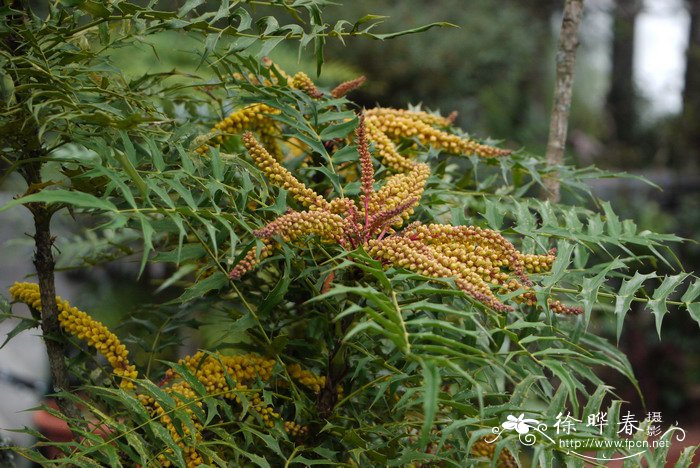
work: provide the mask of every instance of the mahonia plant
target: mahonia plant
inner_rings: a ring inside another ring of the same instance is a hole
[[[454,125],[456,114],[378,107],[360,111],[346,96],[366,81],[345,69],[327,88],[302,72],[288,73],[263,57],[284,41],[312,47],[318,73],[328,39],[359,36],[383,40],[428,29],[431,25],[389,34],[374,33],[378,16],[326,23],[321,12],[327,0],[252,2],[185,2],[175,11],[159,9],[161,2],[50,2],[45,13],[34,13],[27,2],[9,2],[3,12],[0,69],[0,153],[5,173],[24,192],[0,207],[0,213],[22,204],[34,219],[37,284],[17,283],[10,289],[14,300],[28,304],[33,316],[13,315],[8,303],[0,299],[0,317],[18,320],[12,335],[37,325],[43,328],[58,409],[45,409],[67,423],[75,438],[12,449],[43,466],[382,466],[519,466],[522,447],[514,433],[491,443],[492,432],[513,409],[544,421],[563,413],[583,421],[592,412],[606,412],[612,422],[622,404],[592,368],[617,370],[639,391],[628,358],[588,325],[613,309],[618,337],[631,303],[643,304],[654,313],[658,332],[671,304],[700,317],[700,280],[687,272],[667,275],[634,268],[649,255],[660,265],[676,236],[637,231],[635,223],[620,220],[607,202],[600,213],[583,205],[548,204],[531,196],[545,179],[560,177],[563,189],[585,194],[588,179],[616,175],[593,168],[553,167],[523,150],[512,152],[473,138]],[[97,268],[115,261],[164,294],[119,317],[121,337],[55,294],[55,269]],[[133,67],[148,42],[163,57],[176,41],[201,52],[195,61],[173,71],[141,73]],[[531,459],[571,464],[568,445],[536,440]],[[603,438],[616,441],[616,426],[583,429],[570,437],[549,432],[550,440]],[[66,224],[77,228],[69,237],[51,231],[67,207]],[[645,454],[648,466],[664,466],[664,451]],[[195,329],[196,347],[190,345],[185,329]],[[38,450],[49,445],[57,451],[56,459]]]

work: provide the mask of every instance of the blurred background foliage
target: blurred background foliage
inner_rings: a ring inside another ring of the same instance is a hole
[[[550,86],[553,73],[552,61],[555,27],[552,16],[564,3],[556,1],[507,1],[503,2],[473,1],[466,4],[458,0],[441,0],[430,2],[429,9],[421,1],[379,2],[360,0],[345,7],[359,12],[370,8],[377,14],[388,16],[387,23],[414,25],[439,18],[450,21],[458,27],[403,40],[363,46],[353,40],[346,48],[334,43],[328,53],[361,67],[370,81],[355,97],[368,106],[376,104],[400,106],[408,102],[420,102],[448,113],[454,110],[459,111],[458,124],[476,134],[504,139],[535,150],[545,147],[548,124]]]

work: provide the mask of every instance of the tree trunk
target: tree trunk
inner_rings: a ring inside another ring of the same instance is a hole
[[[579,43],[578,36],[578,30],[583,14],[583,0],[566,0],[557,51],[556,62],[556,77],[546,156],[548,165],[553,166],[562,164],[568,128],[568,123],[573,90],[573,85],[575,61],[575,53]],[[556,171],[545,182],[546,197],[549,201],[556,202],[560,201],[560,183]]]
[[[53,211],[43,203],[28,203],[27,207],[33,215],[35,227],[34,239],[36,248],[33,261],[37,272],[41,303],[41,327],[49,361],[53,391],[70,391],[68,370],[65,362],[66,348],[59,322],[54,279],[55,263],[52,251],[54,240],[51,234],[50,227]],[[41,162],[32,162],[25,165],[20,171],[30,188],[41,184]],[[80,418],[80,412],[73,402],[59,396],[56,401],[60,410],[68,417],[75,420]],[[36,139],[36,147],[31,149],[31,142],[25,150],[25,157],[37,157],[41,154],[40,143]]]
[[[611,122],[610,137],[611,141],[629,144],[634,144],[637,123],[637,116],[635,110],[636,92],[633,78],[635,25],[636,18],[641,8],[640,0],[615,0],[613,33],[611,82],[606,105]]]

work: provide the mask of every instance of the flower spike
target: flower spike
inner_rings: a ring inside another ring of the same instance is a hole
[[[364,113],[360,115],[358,126],[356,130],[356,135],[361,168],[361,186],[363,194],[362,198],[368,202],[374,192],[374,169],[372,165],[371,157],[368,143],[366,135],[365,117]]]
[[[415,138],[423,145],[447,151],[455,154],[476,155],[485,158],[490,158],[508,155],[511,151],[482,144],[470,139],[463,138],[433,127],[447,127],[451,126],[456,115],[446,118],[420,111],[386,108],[376,108],[366,111],[369,138],[374,141],[378,151],[378,156],[385,165],[399,172],[403,172],[410,166],[408,159],[397,151],[394,142],[404,138]]]
[[[112,367],[114,375],[120,378],[120,387],[127,389],[134,389],[132,381],[138,374],[135,367],[128,360],[128,351],[115,334],[108,330],[104,324],[91,318],[88,314],[70,305],[70,303],[57,296],[56,303],[59,312],[58,319],[60,327],[66,332],[84,341],[102,354]],[[15,300],[25,303],[32,308],[39,311],[42,309],[39,285],[25,282],[16,282],[10,288],[10,293]]]
[[[280,130],[276,123],[271,116],[279,114],[280,110],[264,104],[252,104],[232,113],[226,118],[214,125],[212,132],[217,131],[221,133],[211,142],[214,146],[218,146],[231,135],[239,134],[245,131],[254,130],[259,134],[265,145],[272,153],[278,161],[282,158],[282,152],[277,143],[275,136],[279,135]],[[205,143],[197,148],[196,152],[202,156],[209,150],[209,144]]]
[[[313,209],[322,209],[326,210],[330,208],[328,203],[318,194],[297,179],[272,156],[255,138],[251,132],[246,132],[243,137],[243,142],[249,153],[256,164],[265,174],[273,184],[290,192],[293,198],[303,205]]]
[[[319,90],[315,84],[308,75],[303,72],[299,72],[294,75],[291,81],[290,86],[294,88],[298,89],[305,93],[309,96],[313,98],[318,99],[323,97],[323,93]]]
[[[331,96],[334,98],[339,98],[344,96],[358,88],[363,85],[366,81],[366,76],[360,76],[352,80],[346,81],[340,84],[334,88],[331,92]]]

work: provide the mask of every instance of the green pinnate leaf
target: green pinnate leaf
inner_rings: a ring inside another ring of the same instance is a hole
[[[681,302],[688,303],[694,302],[700,295],[700,279],[696,278],[693,283],[689,285],[687,289],[681,298]]]
[[[618,342],[621,335],[623,323],[626,315],[629,310],[636,293],[642,286],[646,280],[657,277],[656,273],[643,274],[636,272],[634,276],[624,281],[617,295],[615,304],[616,326],[616,333]]]
[[[674,467],[675,468],[690,468],[693,464],[693,460],[698,446],[689,446],[684,448],[681,453]]]
[[[664,316],[668,313],[667,302],[668,298],[675,290],[689,275],[684,273],[679,275],[665,277],[661,284],[654,292],[651,300],[648,302],[647,306],[655,317],[656,329],[660,340],[661,338],[661,328]]]
[[[221,272],[216,272],[210,276],[196,283],[185,291],[176,301],[183,303],[201,297],[210,292],[218,290],[224,287],[229,281],[228,276]]]
[[[607,231],[612,238],[616,238],[620,236],[622,232],[622,226],[618,216],[613,210],[610,202],[607,201],[602,204],[606,219]]]
[[[351,132],[357,127],[358,118],[354,118],[348,121],[332,125],[327,127],[321,131],[320,136],[323,141],[326,141],[347,136]]]
[[[593,277],[585,277],[582,281],[582,289],[580,294],[583,304],[586,324],[588,324],[593,306],[598,302],[598,293],[601,287],[605,282],[610,271],[617,269],[625,268],[626,266],[621,260],[615,259],[614,261],[609,263],[603,270]]]
[[[421,431],[420,442],[421,447],[426,447],[429,441],[434,422],[438,409],[438,397],[440,390],[441,378],[439,369],[434,362],[421,360],[421,364],[423,371],[423,423]]]
[[[109,201],[95,197],[95,196],[87,193],[62,189],[45,190],[29,195],[14,199],[1,206],[0,207],[0,212],[4,211],[15,206],[33,202],[41,202],[49,204],[65,204],[75,207],[93,209],[104,211],[113,212],[117,212],[117,207]]]

